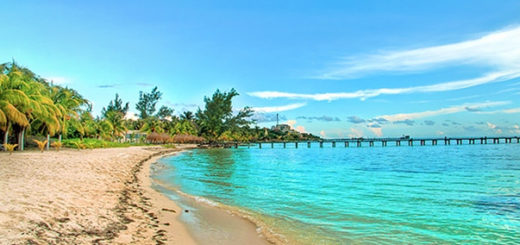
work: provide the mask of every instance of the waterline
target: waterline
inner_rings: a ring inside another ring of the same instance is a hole
[[[463,243],[512,242],[520,238],[515,231],[520,229],[520,146],[514,145],[504,145],[403,148],[398,147],[346,149],[341,148],[283,149],[214,149],[189,151],[175,157],[162,159],[162,163],[170,167],[155,176],[183,192],[253,213],[255,217],[289,240],[306,244],[316,243],[333,244],[349,242],[376,243],[423,242],[446,243]]]

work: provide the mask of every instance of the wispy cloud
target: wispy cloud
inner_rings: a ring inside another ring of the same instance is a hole
[[[516,107],[518,108],[513,108],[500,110],[488,111],[479,111],[475,113],[482,114],[513,114],[520,113],[520,107]]]
[[[295,104],[290,104],[281,106],[263,107],[252,107],[253,111],[260,113],[280,112],[285,111],[291,110],[295,109],[300,108],[306,105],[306,103],[293,103]]]
[[[489,83],[506,81],[520,76],[520,69],[518,70],[510,70],[490,73],[480,77],[472,79],[460,80],[435,84],[431,85],[420,86],[400,88],[384,88],[360,90],[352,92],[326,93],[302,94],[304,93],[293,93],[274,91],[267,91],[251,92],[247,95],[267,99],[277,98],[300,99],[307,99],[321,101],[329,101],[341,99],[353,99],[358,98],[363,100],[365,99],[382,95],[392,95],[418,93],[438,92],[442,92],[462,89],[472,87]]]
[[[514,27],[486,34],[476,39],[449,44],[408,50],[394,51],[385,51],[373,54],[357,56],[352,56],[346,57],[317,77],[323,79],[343,79],[356,77],[375,72],[381,72],[395,71],[399,72],[420,71],[456,64],[485,65],[483,66],[494,67],[498,70],[508,70],[511,68],[518,69],[520,58],[520,27]]]
[[[504,105],[511,103],[508,101],[490,101],[486,102],[466,104],[454,106],[443,108],[436,110],[431,110],[419,112],[411,113],[403,113],[388,115],[382,115],[375,118],[382,118],[387,120],[391,122],[408,122],[405,120],[412,120],[420,118],[430,117],[439,115],[450,114],[466,111],[468,111],[467,108],[473,108],[474,110],[478,110],[486,108]]]
[[[286,116],[282,115],[279,115],[277,119],[277,115],[272,113],[256,113],[250,118],[252,119],[259,123],[270,122],[275,122],[278,120],[276,119],[283,121],[287,120]]]
[[[115,88],[119,86],[121,84],[102,84],[97,86],[99,88]]]
[[[341,121],[341,119],[337,117],[322,115],[324,116],[299,116],[295,119],[305,119],[309,121],[313,121],[313,120],[329,122],[336,121]]]
[[[247,93],[252,96],[262,98],[277,98],[304,99],[322,101],[329,101],[341,99],[351,99],[358,98],[362,100],[382,95],[392,95],[418,93],[443,92],[463,89],[486,84],[506,81],[520,77],[520,26],[487,34],[477,39],[450,44],[402,51],[386,52],[369,55],[348,57],[336,67],[318,77],[324,79],[343,79],[362,75],[368,73],[386,71],[419,71],[457,64],[476,65],[480,67],[489,67],[491,71],[474,78],[444,82],[430,85],[395,88],[381,88],[369,89],[346,92],[320,93],[292,93],[276,91],[260,91]]]

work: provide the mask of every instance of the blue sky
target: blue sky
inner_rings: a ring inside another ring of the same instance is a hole
[[[216,89],[227,90],[234,87],[241,94],[235,101],[235,107],[251,106],[256,109],[259,126],[271,126],[275,113],[297,129],[331,138],[359,136],[369,137],[410,135],[414,137],[427,136],[520,135],[520,1],[497,1],[196,1],[88,1],[73,3],[69,1],[13,1],[2,4],[3,36],[0,40],[0,61],[7,62],[13,59],[44,77],[78,90],[94,103],[94,112],[98,113],[117,92],[134,107],[140,90],[149,91],[156,85],[164,94],[161,103],[173,107],[177,113],[202,106],[204,96],[212,94]]]

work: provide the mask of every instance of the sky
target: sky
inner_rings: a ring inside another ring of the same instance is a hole
[[[469,136],[520,135],[520,5],[520,1],[235,1],[29,1],[7,1],[0,5],[2,16],[2,37],[0,41],[0,62],[15,61],[54,83],[74,88],[93,103],[96,116],[118,92],[124,101],[129,101],[134,114],[139,91],[151,91],[155,85],[164,93],[160,104],[172,107],[178,113],[203,107],[203,96],[209,96],[217,89],[225,91],[234,88],[241,94],[234,101],[235,110],[248,106],[253,107],[258,127],[269,127],[276,124],[276,117],[298,130],[329,138],[364,137],[393,137],[407,135],[414,137],[443,136]]]

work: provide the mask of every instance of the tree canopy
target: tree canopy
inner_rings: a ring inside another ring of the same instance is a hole
[[[217,140],[226,132],[236,131],[240,127],[248,126],[253,122],[247,119],[252,116],[253,110],[248,107],[243,108],[235,115],[233,114],[232,99],[240,94],[234,89],[232,89],[228,92],[222,92],[218,90],[210,97],[204,97],[205,106],[204,110],[199,108],[196,114],[197,121],[200,128],[200,134],[213,142]]]
[[[137,104],[136,103],[136,108],[139,112],[139,115],[141,119],[145,119],[151,116],[155,113],[156,109],[156,105],[157,103],[161,98],[162,94],[158,89],[158,87],[154,87],[154,89],[149,93],[148,93],[141,91],[139,93],[139,100]]]

